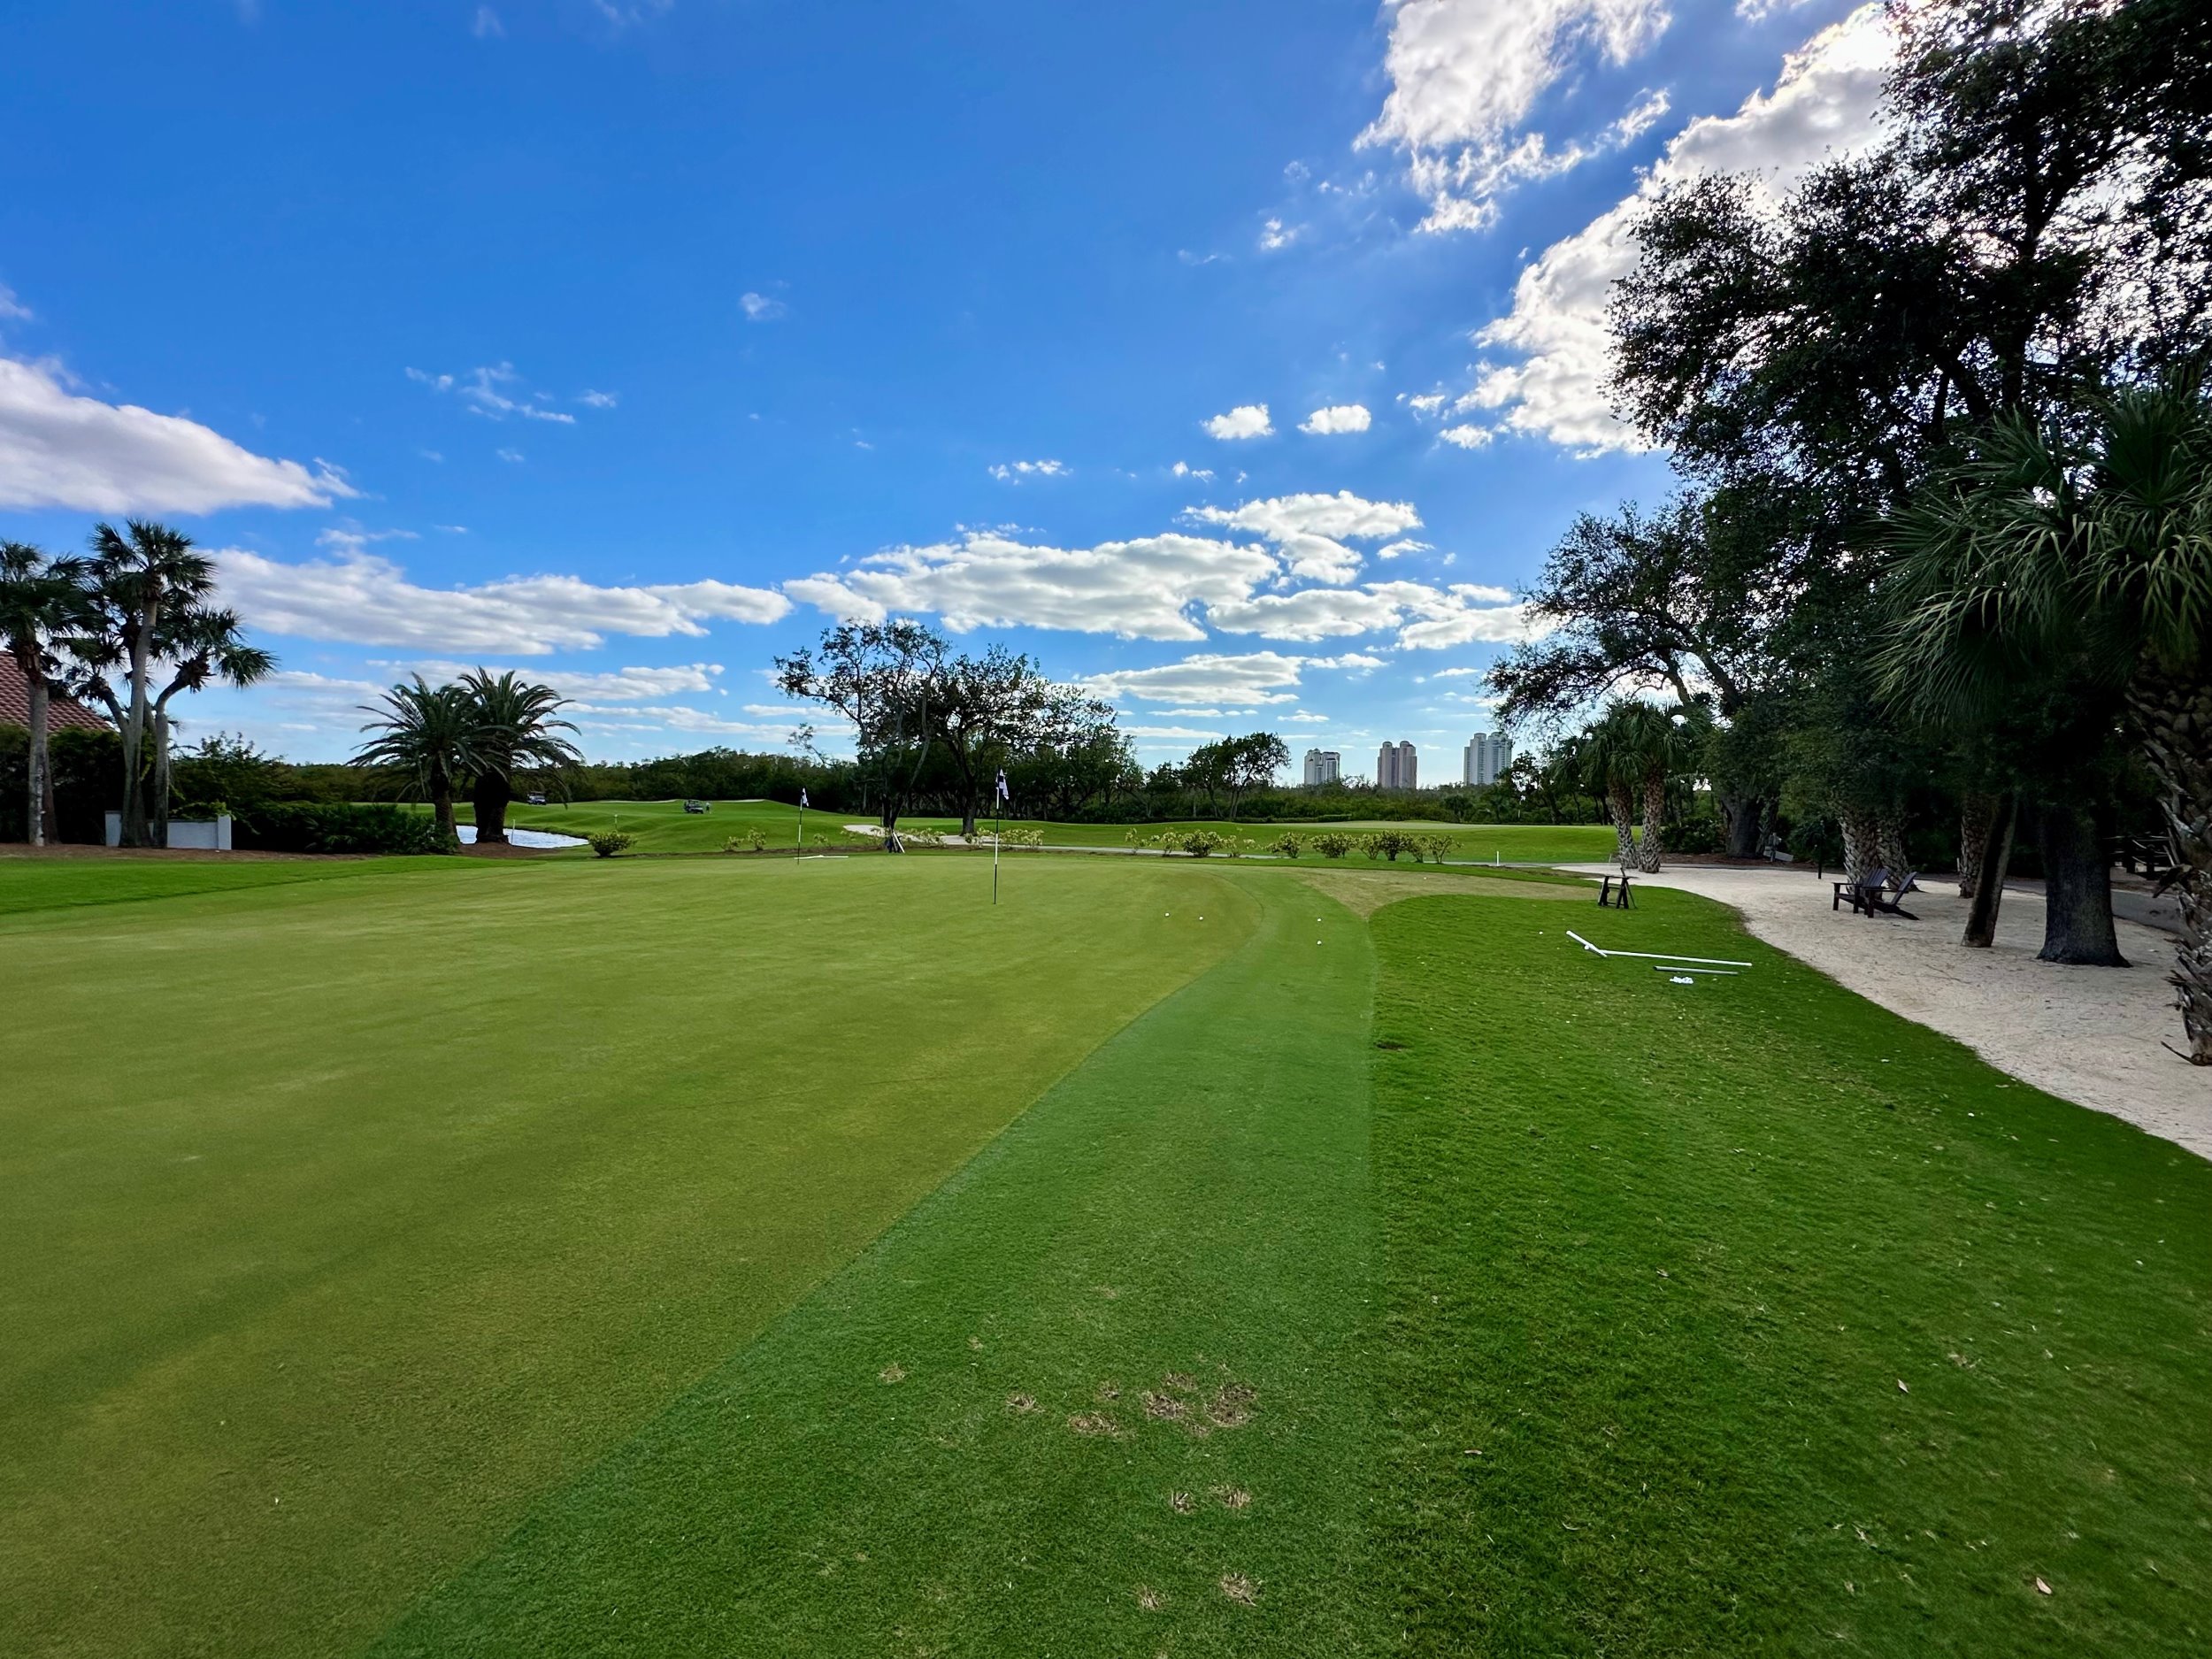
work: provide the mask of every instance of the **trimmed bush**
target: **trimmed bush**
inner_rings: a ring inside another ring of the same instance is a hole
[[[1331,859],[1340,859],[1348,856],[1356,847],[1356,838],[1349,833],[1332,831],[1317,835],[1314,839],[1314,847],[1325,856]]]
[[[412,855],[451,852],[454,846],[442,841],[432,815],[387,804],[299,803],[261,803],[242,811],[234,818],[234,845],[239,849],[319,854]]]
[[[611,858],[626,850],[634,845],[634,838],[627,833],[614,831],[593,834],[587,839],[595,856],[602,858]]]
[[[1270,846],[1270,850],[1287,859],[1294,860],[1299,857],[1305,843],[1303,838],[1295,833],[1286,833],[1278,837]]]

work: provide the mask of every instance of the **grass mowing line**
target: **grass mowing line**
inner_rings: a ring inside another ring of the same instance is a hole
[[[1727,911],[1691,896],[1655,889],[1605,924],[1606,945],[1755,960],[1741,977],[1685,987],[1571,945],[1553,907],[1440,897],[1379,912],[1375,1175],[1383,1224],[1384,1367],[1393,1432],[1377,1486],[1398,1606],[1414,1653],[2203,1654],[2212,1639],[2212,1165],[2111,1118],[2046,1096],[1744,935]]]
[[[1360,1480],[1374,1425],[1354,1340],[1365,1318],[1371,1226],[1365,1176],[1371,952],[1364,924],[1292,883],[1232,876],[1266,906],[1249,943],[1102,1046],[941,1190],[641,1436],[546,1504],[504,1546],[419,1606],[376,1650],[380,1655],[790,1653],[1357,1655],[1383,1646]]]
[[[536,1497],[620,1442],[902,1215],[1098,1043],[1244,939],[1257,907],[1207,872],[1072,864],[1026,871],[992,910],[986,872],[956,863],[884,859],[780,867],[723,861],[433,863],[490,879],[311,882],[155,904],[42,912],[7,924],[10,952],[37,968],[36,1035],[11,1045],[0,1100],[0,1654],[253,1655],[353,1651],[425,1586],[505,1535]]]

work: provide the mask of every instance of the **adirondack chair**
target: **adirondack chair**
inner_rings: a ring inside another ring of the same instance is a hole
[[[1847,902],[1854,912],[1871,918],[1878,914],[1893,915],[1907,920],[1918,920],[1916,916],[1901,907],[1903,895],[1917,890],[1916,872],[1910,872],[1893,880],[1886,868],[1877,866],[1863,871],[1856,882],[1837,881],[1832,883],[1832,912]]]

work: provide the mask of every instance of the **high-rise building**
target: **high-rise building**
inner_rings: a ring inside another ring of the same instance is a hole
[[[1417,787],[1417,759],[1415,746],[1409,741],[1394,743],[1385,741],[1379,753],[1376,783],[1378,788],[1410,790]]]
[[[1303,766],[1303,783],[1310,787],[1338,782],[1341,776],[1341,752],[1311,749],[1305,753]]]
[[[1476,733],[1463,751],[1463,783],[1475,787],[1486,786],[1499,781],[1506,776],[1511,764],[1513,747],[1509,740],[1502,734]]]

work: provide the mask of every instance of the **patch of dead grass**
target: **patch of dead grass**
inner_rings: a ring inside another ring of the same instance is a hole
[[[1298,878],[1363,918],[1385,906],[1409,898],[1442,894],[1463,894],[1487,897],[1589,902],[1588,887],[1580,884],[1509,880],[1442,872],[1432,873],[1417,870],[1299,870]]]

